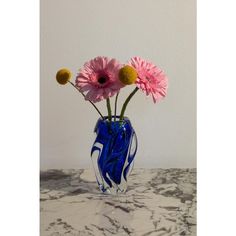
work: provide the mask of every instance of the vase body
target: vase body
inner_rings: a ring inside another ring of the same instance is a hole
[[[128,177],[133,167],[134,159],[137,149],[137,138],[134,130],[129,119],[125,117],[122,122],[119,121],[119,117],[117,117],[117,121],[114,121],[114,116],[111,122],[108,121],[106,116],[105,119],[100,119],[98,120],[94,131],[96,135],[96,138],[92,147],[91,152],[91,156],[96,178],[99,188],[103,193],[114,194],[124,193],[127,189],[127,185]]]

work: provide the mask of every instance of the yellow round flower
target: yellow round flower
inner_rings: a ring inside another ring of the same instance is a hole
[[[128,65],[124,66],[124,67],[120,69],[119,74],[119,78],[122,83],[126,85],[130,85],[134,83],[135,83],[135,82],[137,78],[137,74],[136,70],[132,67]]]
[[[56,77],[56,79],[59,84],[64,85],[69,81],[72,75],[70,71],[68,69],[64,68],[65,69],[61,69],[57,72]]]

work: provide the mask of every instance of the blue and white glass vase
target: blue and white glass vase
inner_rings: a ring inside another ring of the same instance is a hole
[[[128,177],[132,170],[134,162],[134,158],[137,150],[137,137],[129,119],[125,117],[122,122],[119,121],[119,117],[116,117],[116,121],[114,121],[114,117],[112,117],[112,121],[108,121],[107,117],[104,119],[100,119],[98,120],[94,131],[96,135],[96,138],[91,150],[91,156],[96,178],[99,188],[103,193],[114,194],[124,193],[127,189],[127,185]]]

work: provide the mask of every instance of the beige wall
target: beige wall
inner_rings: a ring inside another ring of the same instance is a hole
[[[169,77],[169,88],[167,98],[154,106],[151,99],[147,98],[140,91],[128,108],[127,114],[130,118],[137,133],[139,142],[138,151],[135,163],[136,167],[196,167],[196,43],[195,0],[101,0],[97,1],[87,0],[41,0],[41,168],[75,168],[90,167],[90,149],[94,138],[93,133],[93,128],[98,117],[96,112],[88,103],[83,100],[82,96],[69,85],[64,87],[57,84],[54,79],[56,71],[62,67],[70,68],[75,75],[78,68],[82,66],[84,62],[98,55],[103,55],[116,58],[123,62],[127,61],[131,56],[138,55],[152,61],[163,69]],[[126,88],[122,93],[121,102],[127,95],[131,88]],[[97,104],[105,114],[105,102]]]

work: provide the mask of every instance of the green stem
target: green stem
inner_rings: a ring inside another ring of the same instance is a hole
[[[115,98],[115,108],[114,121],[116,121],[117,105],[118,97],[119,96],[119,92],[118,92]]]
[[[131,99],[134,95],[134,94],[140,89],[136,87],[130,94],[125,101],[122,107],[122,108],[120,116],[120,121],[122,121],[123,120],[125,111],[128,104]]]
[[[100,115],[103,120],[104,118],[104,117],[97,107],[96,106],[92,101],[88,100],[93,106],[99,114]],[[85,97],[85,95],[80,91],[78,87],[76,87],[76,85],[69,81],[68,82],[75,88]]]
[[[110,99],[108,98],[106,99],[108,114],[108,119],[111,123],[112,115],[111,112],[112,114],[111,110]]]

